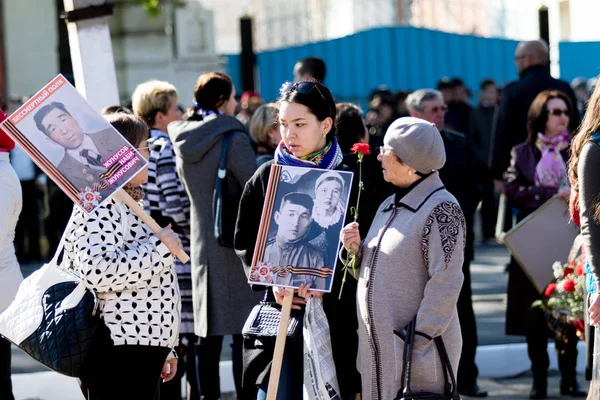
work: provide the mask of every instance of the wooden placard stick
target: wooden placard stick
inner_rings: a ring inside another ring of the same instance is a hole
[[[292,302],[294,295],[294,289],[288,289],[288,295],[284,297],[282,308],[281,310],[279,327],[277,336],[275,346],[270,375],[266,400],[276,400],[285,346],[287,336],[287,332],[291,310]]]
[[[128,194],[122,189],[121,189],[115,193],[115,196],[125,203],[145,224],[149,227],[152,232],[156,233],[160,232],[164,228],[159,226],[153,218]],[[184,250],[180,250],[176,255],[176,256],[182,263],[186,264],[190,259],[188,255]],[[288,319],[290,314],[288,309]],[[286,326],[287,328],[287,321]]]

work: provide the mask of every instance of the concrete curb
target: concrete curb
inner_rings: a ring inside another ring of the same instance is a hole
[[[530,361],[527,352],[527,343],[516,343],[514,344],[508,344],[480,346],[477,348],[476,361],[479,371],[479,376],[483,378],[506,378],[515,376],[527,371],[530,369]],[[585,364],[586,348],[585,343],[580,341],[577,347],[578,351],[577,372],[582,374],[585,370]],[[548,352],[550,360],[550,369],[558,369],[558,364],[554,344],[551,340],[548,346]]]
[[[15,400],[83,400],[76,379],[67,377],[54,372],[37,372],[39,373],[13,374],[13,381]],[[527,346],[525,343],[478,346],[476,359],[480,377],[493,379],[514,377],[530,369],[530,363],[527,353]],[[222,393],[235,392],[231,361],[221,361],[220,366],[221,388]],[[577,370],[579,374],[585,371],[585,343],[581,342],[578,345],[578,359]],[[548,350],[552,369],[558,369],[556,354],[554,350],[554,343],[549,343]]]

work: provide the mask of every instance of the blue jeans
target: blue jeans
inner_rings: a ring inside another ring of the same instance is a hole
[[[302,369],[298,370],[297,365],[297,361],[286,351],[283,358],[276,400],[302,400],[303,384],[303,373]],[[266,397],[268,389],[268,381],[258,387],[257,400],[266,400]]]
[[[299,370],[293,361],[291,356],[285,351],[283,359],[277,395],[276,400],[302,400],[303,392],[303,369]],[[268,388],[268,382],[258,387],[257,400],[266,400]],[[356,400],[356,396],[354,395],[341,397],[341,400]]]

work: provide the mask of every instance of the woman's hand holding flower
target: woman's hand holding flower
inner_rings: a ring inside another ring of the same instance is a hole
[[[360,234],[358,229],[359,225],[357,222],[352,222],[343,228],[341,234],[341,240],[344,247],[349,253],[353,254],[357,254],[360,250],[361,242]]]

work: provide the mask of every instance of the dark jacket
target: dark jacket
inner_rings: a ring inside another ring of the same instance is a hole
[[[547,201],[558,192],[558,188],[535,186],[534,174],[537,164],[541,158],[541,152],[534,145],[527,143],[522,143],[512,148],[510,164],[504,175],[504,183],[507,197],[518,210],[517,220],[521,221]],[[525,335],[527,327],[527,312],[533,302],[539,298],[538,292],[516,261],[512,259],[509,271],[506,323],[506,333],[510,335]],[[568,162],[568,149],[561,153],[565,162]]]
[[[508,167],[510,159],[510,150],[515,146],[525,141],[527,137],[527,115],[530,105],[538,94],[545,90],[553,89],[563,91],[571,100],[572,104],[570,126],[572,132],[579,122],[576,106],[576,99],[573,91],[567,82],[553,78],[545,66],[533,66],[524,71],[519,80],[506,87],[503,92],[503,98],[495,138],[493,169],[494,179],[501,179],[504,172]]]
[[[341,271],[342,265],[338,260],[331,292],[323,296],[323,306],[329,322],[333,356],[341,392],[343,396],[349,396],[360,392],[360,377],[356,367],[356,362],[358,347],[356,303],[356,280],[350,277],[346,281],[341,299],[338,299],[343,275]],[[269,176],[273,162],[268,162],[260,167],[246,185],[241,199],[235,235],[235,249],[242,261],[247,275],[249,274],[262,212]],[[244,366],[243,385],[261,384],[268,381],[274,344],[259,346],[252,340],[244,340]],[[286,341],[286,352],[290,353],[298,364],[298,370],[302,370],[302,340]],[[358,178],[355,172],[350,200],[350,205],[354,205],[356,201]],[[362,238],[368,231],[371,221],[359,217],[360,228]],[[361,200],[360,210],[373,207],[366,198]],[[271,288],[267,288],[266,297],[268,301],[274,301]],[[348,167],[342,164],[336,170],[351,171]],[[346,218],[346,224],[353,219],[348,211]],[[262,286],[253,285],[254,290],[264,290]]]
[[[241,268],[241,264],[233,249],[219,245],[215,237],[212,204],[224,134],[229,131],[232,135],[227,155],[226,173],[228,190],[239,195],[247,181],[256,169],[256,159],[243,125],[235,118],[224,115],[212,115],[201,121],[179,121],[171,123],[168,128],[176,156],[177,171],[190,200],[191,214],[191,255],[195,333],[201,337],[216,335],[240,334],[244,323],[253,306],[261,297],[248,288],[247,280]],[[228,215],[237,215],[237,208],[226,208],[224,202],[223,223],[229,220]]]
[[[389,196],[393,194],[395,190],[395,186],[385,181],[383,176],[381,163],[377,159],[377,154],[379,149],[375,149],[371,146],[371,154],[365,155],[363,159],[362,172],[364,187],[364,191],[361,195],[361,203],[367,199],[372,206],[369,208],[360,206],[360,215],[364,215],[366,220],[371,221],[374,217],[378,208]],[[358,174],[359,170],[358,155],[352,153],[344,154],[344,159],[343,163],[356,172],[354,180],[358,182],[359,176]]]
[[[493,152],[492,144],[495,133],[495,126],[497,115],[499,111],[499,107],[494,105],[490,106],[486,106],[479,104],[473,111],[471,114],[471,121],[469,125],[470,130],[469,137],[471,139],[478,158],[481,164],[491,168]]]
[[[469,134],[471,130],[470,125],[471,120],[471,116],[473,109],[470,105],[462,101],[452,101],[447,104],[448,108],[445,117],[445,124],[447,128],[455,131],[462,132]]]
[[[481,166],[477,159],[471,142],[463,134],[446,129],[441,132],[445,148],[446,156],[446,163],[439,172],[440,178],[444,184],[445,188],[456,198],[459,203],[465,218],[467,227],[467,236],[465,246],[465,259],[473,259],[473,242],[474,238],[473,225],[474,214],[481,197],[481,189],[485,171]]]
[[[473,215],[481,198],[482,171],[471,142],[463,134],[445,129],[441,132],[446,152],[446,161],[444,166],[440,170],[440,177],[446,188],[458,201],[465,217]]]
[[[511,151],[511,157],[510,164],[504,175],[504,184],[507,197],[515,207],[519,209],[520,220],[534,211],[542,205],[558,192],[558,188],[536,186],[534,178],[536,166],[541,158],[541,151],[534,145],[525,142],[514,147]],[[561,151],[564,161],[568,163],[568,150]]]
[[[578,167],[581,224],[581,235],[583,239],[585,248],[585,255],[597,288],[600,281],[600,222],[594,217],[600,200],[600,179],[598,179],[598,172],[600,169],[600,147],[595,142],[589,142],[584,145],[581,152]]]

